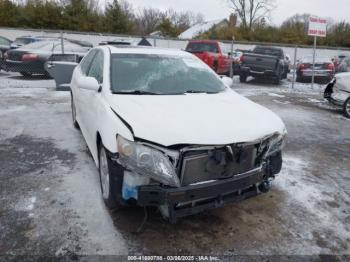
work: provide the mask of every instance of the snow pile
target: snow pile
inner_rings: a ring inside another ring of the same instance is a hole
[[[207,31],[213,27],[214,26],[222,22],[224,20],[220,19],[218,20],[210,21],[197,24],[185,31],[181,34],[178,37],[178,38],[183,39],[192,39],[199,35],[200,34]]]

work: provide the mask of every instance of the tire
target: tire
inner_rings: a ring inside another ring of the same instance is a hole
[[[44,76],[45,78],[49,79],[53,79],[51,75],[50,76],[49,72],[45,71]]]
[[[217,74],[218,72],[218,62],[216,61],[214,61],[213,65],[213,69]]]
[[[79,124],[76,119],[76,109],[75,104],[74,102],[72,92],[71,94],[71,105],[72,119],[73,125],[76,129],[80,129]]]
[[[25,71],[19,73],[21,74],[21,75],[25,77],[30,77],[34,74],[27,72],[23,72]]]
[[[345,102],[343,108],[344,115],[348,118],[350,118],[350,96]]]
[[[99,149],[99,173],[101,192],[103,200],[108,209],[118,209],[122,207],[121,198],[121,193],[123,180],[122,176],[123,172],[122,168],[117,166],[117,164],[114,164],[110,158],[108,152],[100,142]]]
[[[276,77],[273,81],[273,84],[278,85],[280,85],[280,79],[281,81],[280,77]]]
[[[289,72],[284,72],[282,76],[283,79],[287,79],[288,73]]]
[[[240,82],[242,83],[246,83],[247,79],[247,75],[242,75],[244,74],[240,75]]]
[[[278,85],[279,85],[283,75],[284,74],[280,71],[283,69],[280,68],[278,72],[278,75],[274,78],[273,83],[273,84]]]

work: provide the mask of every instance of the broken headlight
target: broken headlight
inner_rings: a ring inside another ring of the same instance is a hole
[[[130,141],[118,135],[117,140],[117,144],[119,156],[118,160],[120,164],[129,169],[141,175],[147,176],[157,181],[169,186],[180,187],[180,182],[175,170],[168,157],[163,153],[157,150],[139,143]]]
[[[273,155],[274,154],[282,150],[285,144],[285,140],[287,133],[286,129],[285,129],[282,134],[276,134],[272,136],[269,140],[269,148],[267,152],[267,156]]]

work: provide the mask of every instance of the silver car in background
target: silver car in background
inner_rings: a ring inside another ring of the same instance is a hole
[[[350,72],[337,74],[336,75],[333,79],[328,85],[325,91],[324,96],[330,103],[343,109],[343,111],[346,117],[350,118]]]

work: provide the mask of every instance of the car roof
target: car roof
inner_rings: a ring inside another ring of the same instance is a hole
[[[187,52],[175,49],[160,48],[140,46],[130,46],[122,45],[118,46],[112,45],[106,45],[109,47],[112,54],[138,54],[159,55],[177,56],[182,57],[193,57],[193,55]]]
[[[219,43],[219,41],[215,40],[190,40],[189,43],[211,43],[209,44],[215,43]]]

